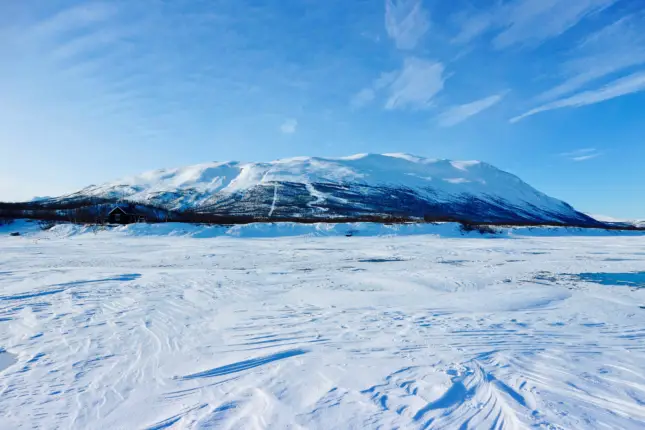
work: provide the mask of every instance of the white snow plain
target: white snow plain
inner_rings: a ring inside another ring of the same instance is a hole
[[[577,273],[628,273],[645,271],[645,236],[561,236],[445,237],[430,234],[359,237],[305,235],[267,238],[220,237],[201,239],[185,235],[147,234],[141,225],[97,234],[70,229],[8,237],[11,225],[0,232],[0,428],[83,429],[282,429],[461,428],[640,429],[645,425],[645,290],[636,284],[606,285],[583,281]]]

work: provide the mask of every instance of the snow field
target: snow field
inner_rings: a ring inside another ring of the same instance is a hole
[[[377,237],[273,237],[260,239],[225,237],[200,240],[198,234],[154,235],[144,225],[96,234],[62,230],[0,239],[0,428],[153,429],[264,428],[360,429],[365,428],[643,428],[645,415],[645,288],[584,283],[575,274],[601,272],[618,273],[645,271],[645,242],[642,237],[527,237],[484,239],[477,236],[453,238],[424,235]]]

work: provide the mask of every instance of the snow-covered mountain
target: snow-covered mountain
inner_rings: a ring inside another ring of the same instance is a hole
[[[616,218],[608,216],[595,214],[586,214],[596,220],[609,225],[623,227],[628,227],[645,228],[645,220],[623,219]]]
[[[269,162],[215,162],[179,168],[157,170],[102,185],[88,187],[63,199],[88,197],[144,203],[176,210],[189,210],[227,215],[246,215],[275,218],[297,217],[324,218],[343,216],[388,215],[442,219],[446,218],[478,222],[553,222],[582,225],[595,224],[595,220],[575,210],[568,204],[539,192],[515,176],[484,162],[427,159],[406,154],[361,154],[342,158],[297,157]]]

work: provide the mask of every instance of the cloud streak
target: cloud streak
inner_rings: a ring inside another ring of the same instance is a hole
[[[351,109],[359,109],[373,102],[377,96],[377,93],[387,87],[396,79],[399,72],[395,71],[393,72],[382,73],[380,77],[374,81],[371,87],[363,89],[353,96],[350,102]]]
[[[99,2],[91,2],[84,4],[78,5],[61,11],[47,19],[41,22],[31,29],[32,34],[37,37],[46,38],[74,30],[88,27],[108,20],[118,13],[115,5],[109,3]]]
[[[504,49],[519,45],[537,45],[549,39],[557,37],[569,30],[585,18],[614,4],[617,0],[518,0],[513,2],[499,3],[490,9],[469,14],[461,14],[455,17],[461,28],[457,36],[452,41],[456,43],[467,43],[486,33],[495,33],[492,40],[493,47],[497,49]]]
[[[390,110],[407,108],[417,110],[422,109],[426,109],[431,106],[431,102],[435,95],[443,89],[445,80],[444,73],[444,66],[440,63],[412,57],[406,59],[402,69],[396,78],[389,87],[389,96],[385,105],[386,109]]]
[[[577,162],[589,160],[597,157],[601,155],[602,154],[596,153],[594,154],[585,155],[581,156],[573,157],[572,160]]]
[[[384,109],[389,110],[401,110],[405,109],[416,110],[426,109],[432,105],[432,99],[444,88],[444,67],[442,63],[413,56],[408,56],[399,70],[382,74],[371,86],[363,89],[354,95],[350,101],[350,107],[354,110],[362,108],[375,101],[380,94],[385,94],[385,99]],[[430,20],[421,0],[385,0],[385,28],[389,37],[393,40],[399,50],[407,51],[415,49],[420,41],[430,28]]]
[[[523,0],[523,1],[507,3],[500,13],[505,19],[503,24],[506,28],[492,40],[495,48],[502,49],[518,44],[538,44],[548,39],[559,36],[577,24],[587,16],[614,4],[618,0]]]
[[[390,38],[393,39],[398,49],[405,50],[410,50],[415,48],[420,40],[430,28],[430,21],[427,13],[424,9],[420,0],[386,0],[385,7],[385,24],[386,30]]]
[[[551,100],[570,93],[591,82],[631,67],[645,63],[645,34],[642,30],[645,26],[645,14],[641,13],[622,18],[585,38],[573,52],[573,57],[564,63],[564,72],[567,77],[565,81],[540,95],[537,99],[542,101]]]
[[[99,50],[108,48],[122,40],[126,36],[123,32],[107,29],[93,32],[74,38],[56,47],[51,53],[52,57],[58,60],[62,60],[80,56],[84,54],[92,54]]]
[[[415,57],[408,57],[400,70],[384,73],[374,81],[371,87],[363,89],[353,96],[350,102],[351,109],[359,109],[371,103],[379,97],[385,96],[384,109],[389,110],[423,110],[431,107],[433,98],[443,89],[446,78],[444,74],[445,69],[442,63]]]
[[[596,158],[603,155],[594,148],[584,148],[568,152],[566,152],[559,155],[572,161],[579,162],[588,160]]]
[[[570,107],[575,108],[598,103],[626,95],[640,92],[645,90],[645,72],[638,72],[623,78],[618,79],[599,89],[582,92],[573,96],[542,105],[523,114],[515,117],[510,120],[511,123],[515,123],[528,117],[543,112]]]
[[[375,99],[376,95],[376,91],[372,88],[364,88],[353,96],[350,102],[351,108],[355,110],[363,108],[369,104]]]
[[[495,11],[491,9],[490,11],[480,11],[473,13],[467,13],[461,12],[455,15],[453,19],[460,28],[458,34],[452,39],[452,43],[459,44],[466,44],[489,30],[495,23],[495,19],[494,15]]]
[[[440,115],[437,118],[439,125],[443,127],[451,127],[464,121],[471,117],[476,115],[492,107],[501,101],[505,94],[497,94],[478,100],[469,103],[451,107]]]

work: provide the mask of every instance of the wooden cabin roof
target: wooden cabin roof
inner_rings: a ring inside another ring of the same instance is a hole
[[[134,214],[123,208],[119,206],[114,207],[109,213],[110,214],[119,211],[126,215],[134,215]]]

